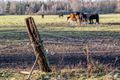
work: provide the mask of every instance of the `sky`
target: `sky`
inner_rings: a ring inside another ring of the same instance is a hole
[[[3,0],[6,1],[36,1],[34,0]],[[35,0],[38,1],[45,1],[45,2],[50,0]],[[94,1],[103,1],[101,0],[91,0]],[[54,1],[58,1],[56,0],[51,0]],[[88,0],[83,0],[86,1],[90,1]],[[66,0],[62,0],[60,1],[64,1]],[[2,0],[0,0],[0,1],[4,1]],[[118,1],[119,1],[120,0],[118,0]]]
[[[20,1],[20,0],[4,0],[4,1]],[[37,0],[37,1],[49,1],[49,0]],[[30,1],[30,0],[21,0],[21,1]],[[35,0],[31,0],[31,1],[35,1]],[[1,2],[2,0],[0,0]],[[54,2],[55,0],[53,0]],[[92,0],[95,1],[95,0]],[[57,0],[56,0],[57,1]],[[62,1],[62,0],[61,0]],[[64,0],[63,1],[64,1]]]

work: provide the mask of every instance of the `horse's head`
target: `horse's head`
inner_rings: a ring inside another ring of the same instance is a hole
[[[79,15],[80,15],[80,12],[77,12],[74,14]]]

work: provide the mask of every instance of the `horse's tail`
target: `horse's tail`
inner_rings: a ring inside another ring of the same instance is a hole
[[[83,18],[84,19],[82,14],[81,16],[80,14],[80,23],[83,22]]]

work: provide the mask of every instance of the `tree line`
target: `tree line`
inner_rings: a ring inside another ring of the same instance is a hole
[[[10,1],[4,2],[4,1],[2,2],[1,0],[0,5],[1,3],[0,8],[0,14],[6,14],[11,15],[15,14],[17,15],[38,14],[53,14],[62,13],[66,13],[66,14],[70,12],[77,11],[91,13],[103,13],[101,14],[108,13],[120,13],[120,0],[98,0],[94,1],[90,0],[89,1],[81,0],[71,0],[61,1],[63,0],[52,1],[50,0],[46,2],[39,1],[35,0],[37,1],[30,1],[32,2],[26,1]]]

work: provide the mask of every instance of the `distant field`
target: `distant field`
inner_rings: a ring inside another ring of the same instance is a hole
[[[41,31],[41,33],[44,37],[44,35],[49,37],[49,35],[54,37],[57,36],[73,37],[82,38],[90,37],[92,38],[102,36],[106,38],[111,37],[116,37],[116,35],[119,39],[120,31],[120,14],[108,14],[104,15],[100,15],[100,23],[102,24],[98,25],[81,25],[81,26],[79,25],[71,27],[70,26],[66,21],[66,16],[65,16],[62,18],[60,18],[56,15],[51,15],[53,16],[49,15],[45,16],[45,17],[43,20],[40,15],[33,16],[38,27],[39,31]],[[19,15],[21,16],[7,15],[9,16],[0,16],[0,40],[4,39],[4,37],[6,41],[6,39],[10,39],[12,38],[13,40],[26,39],[26,34],[27,30],[26,29],[25,18],[30,17],[28,16],[23,16]]]
[[[7,16],[0,16],[0,23],[1,25],[0,26],[14,26],[12,25],[17,26],[25,26],[24,21],[25,18],[30,16],[26,16],[22,15],[24,16],[19,15],[15,16],[13,15],[9,15]],[[33,16],[37,24],[41,24],[42,22],[42,24],[47,23],[61,23],[59,22],[64,23],[66,22],[66,16],[63,17],[65,18],[59,18],[58,15],[47,15],[46,14],[45,19],[42,19],[40,15],[35,15],[37,16]],[[119,16],[120,18],[120,14],[106,14],[104,15],[100,15],[100,22],[105,23],[119,23],[120,19]]]
[[[93,59],[94,65],[94,66],[98,66],[93,73],[90,79],[88,80],[107,80],[103,78],[107,74],[116,68],[119,68],[120,64],[120,59],[119,61],[120,55],[120,14],[101,14],[100,17],[100,24],[96,25],[97,24],[91,24],[93,25],[88,24],[76,25],[72,26],[68,23],[66,21],[67,14],[63,18],[59,18],[58,15],[45,15],[45,19],[42,19],[40,15],[31,16],[33,17],[34,18],[40,33],[42,39],[43,39],[45,47],[49,52],[48,56],[51,66],[53,73],[49,73],[47,74],[36,71],[33,73],[37,73],[32,75],[32,80],[54,80],[60,78],[62,79],[60,80],[86,80],[86,56],[83,51],[83,50],[87,45]],[[29,71],[32,66],[35,59],[31,45],[29,42],[25,21],[25,18],[29,17],[31,17],[27,15],[8,15],[4,16],[0,16],[0,80],[24,80],[27,78],[27,74],[23,74],[19,72],[25,70]],[[120,80],[120,77],[119,78],[115,80]]]

